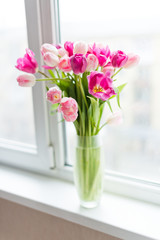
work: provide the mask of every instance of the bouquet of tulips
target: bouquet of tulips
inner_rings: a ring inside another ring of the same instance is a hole
[[[104,46],[96,43],[91,44],[87,44],[84,42],[75,42],[75,43],[67,41],[63,45],[55,45],[46,43],[42,45],[41,52],[45,65],[42,66],[46,71],[40,71],[36,60],[32,51],[26,48],[26,53],[23,58],[18,58],[16,68],[26,73],[19,76],[17,80],[20,86],[27,87],[34,86],[36,81],[45,81],[50,82],[54,85],[50,88],[46,86],[47,90],[46,95],[47,100],[51,103],[51,112],[61,112],[64,119],[69,122],[73,122],[78,136],[78,142],[76,148],[75,175],[75,181],[81,202],[83,206],[91,207],[96,206],[97,202],[99,201],[102,190],[103,183],[102,179],[103,175],[103,167],[101,159],[101,148],[97,137],[99,132],[107,123],[120,122],[121,120],[120,115],[115,115],[103,124],[101,126],[101,120],[106,102],[112,112],[110,100],[116,97],[118,106],[120,107],[119,96],[126,84],[116,85],[117,74],[124,68],[128,68],[138,63],[139,57],[133,54],[126,54],[122,51],[111,52],[108,46]],[[44,77],[39,79],[38,79],[33,75],[38,72]]]
[[[119,99],[119,95],[126,84],[114,87],[116,80],[116,76],[123,68],[127,68],[134,65],[139,62],[139,56],[132,54],[126,54],[119,50],[115,52],[111,52],[108,46],[104,46],[96,43],[92,44],[87,44],[84,42],[75,42],[75,43],[67,41],[63,45],[55,45],[46,43],[41,46],[41,52],[45,65],[41,66],[49,72],[47,74],[39,70],[39,68],[33,52],[26,48],[26,53],[23,58],[18,58],[16,68],[26,73],[19,76],[17,80],[20,86],[27,87],[33,86],[36,81],[50,81],[54,86],[50,88],[47,87],[47,91],[46,96],[48,101],[52,103],[51,109],[62,113],[63,117],[66,121],[73,122],[76,129],[77,134],[81,136],[90,136],[97,135],[102,127],[100,126],[103,110],[106,102],[112,112],[112,108],[109,100],[116,97],[118,105],[120,106]],[[44,77],[38,80],[33,74],[39,72]]]

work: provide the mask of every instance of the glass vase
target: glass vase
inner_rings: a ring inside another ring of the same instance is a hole
[[[79,197],[81,206],[88,208],[92,208],[97,206],[100,200],[102,194],[103,188],[103,162],[102,147],[99,134],[94,136],[77,136],[76,139],[75,144],[76,142],[75,151],[74,172],[74,178],[75,184]]]

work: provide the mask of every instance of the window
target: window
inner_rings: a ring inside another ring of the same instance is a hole
[[[13,3],[9,0],[7,2],[1,3],[1,16],[0,33],[1,51],[3,55],[1,59],[1,69],[3,80],[1,83],[1,106],[2,116],[0,120],[0,163],[7,164],[48,174],[52,173],[51,169],[55,168],[55,157],[63,160],[63,154],[60,148],[64,145],[59,143],[62,133],[61,126],[57,126],[58,116],[53,117],[49,117],[47,104],[45,98],[45,84],[38,84],[32,89],[20,89],[16,82],[16,77],[19,73],[14,68],[17,58],[24,55],[24,51],[27,46],[35,52],[39,64],[41,62],[40,49],[41,44],[46,41],[47,42],[58,41],[57,39],[53,39],[54,33],[57,27],[57,21],[52,21],[52,17],[56,18],[55,14],[52,15],[56,6],[52,2],[48,1],[44,3],[44,1],[24,1],[17,0]],[[8,18],[8,15],[4,15],[8,10],[11,18]],[[10,10],[8,9],[8,5],[10,5]]]
[[[113,181],[120,182],[125,180],[133,184],[138,182],[147,186],[153,185],[159,188],[160,180],[160,152],[159,148],[160,142],[160,125],[159,104],[160,100],[159,95],[159,57],[160,47],[159,43],[160,39],[160,19],[158,9],[159,1],[148,2],[144,1],[129,1],[125,0],[119,1],[109,1],[101,0],[97,2],[89,1],[81,1],[78,5],[77,1],[69,0],[70,1],[59,0],[60,6],[61,36],[62,43],[68,40],[73,41],[83,40],[87,42],[101,42],[109,45],[111,50],[122,49],[127,53],[132,52],[137,53],[141,58],[139,66],[135,68],[120,73],[118,81],[122,83],[128,82],[126,88],[122,94],[121,99],[121,104],[124,116],[124,123],[120,126],[114,127],[108,126],[103,129],[105,143],[106,169],[106,175],[111,181],[111,187],[106,186],[110,191],[114,191]],[[68,157],[66,161],[66,165],[72,165],[72,145],[74,133],[74,129],[71,124],[67,124],[66,130],[67,134],[68,152]],[[106,105],[106,111],[104,115],[104,122],[107,117],[109,110]],[[118,190],[118,186],[115,191],[123,191],[122,184]],[[117,110],[113,100],[112,105],[115,112]],[[72,11],[68,10],[72,7]]]
[[[6,23],[11,25],[9,30],[7,24],[5,30],[4,25],[0,25],[1,41],[6,42],[5,47],[10,46],[12,51],[10,62],[12,68],[17,57],[24,54],[24,50],[27,45],[34,51],[39,63],[41,63],[40,48],[41,44],[46,42],[63,43],[67,40],[74,41],[79,40],[83,40],[87,42],[98,42],[107,43],[111,50],[121,49],[128,53],[131,51],[140,55],[141,61],[138,67],[121,73],[118,78],[121,83],[129,82],[121,98],[121,104],[124,114],[124,122],[122,126],[113,128],[108,126],[103,130],[106,148],[106,176],[108,183],[106,188],[111,191],[115,191],[136,197],[136,193],[142,198],[157,202],[160,184],[160,149],[159,151],[160,139],[159,88],[159,62],[160,48],[159,44],[160,36],[158,0],[154,0],[150,2],[136,0],[132,2],[126,0],[118,1],[109,1],[101,0],[97,2],[92,1],[56,0],[44,0],[31,1],[25,0],[26,22],[24,16],[24,5],[20,0],[16,0],[14,15],[16,10],[18,17],[21,16],[21,21],[16,20]],[[14,86],[17,98],[13,98],[16,110],[10,102],[10,91],[5,96],[1,91],[1,97],[6,103],[5,108],[1,102],[1,109],[5,112],[0,120],[3,126],[8,125],[11,129],[6,129],[0,128],[0,161],[4,164],[8,164],[68,179],[72,179],[72,148],[71,144],[75,133],[73,125],[69,123],[65,124],[57,124],[60,119],[60,115],[49,116],[49,105],[45,99],[45,83],[38,83],[31,91],[27,89],[19,89]],[[6,87],[6,81],[13,81],[15,85],[15,72],[4,70],[1,90]],[[5,34],[12,37],[12,45],[4,39]],[[2,48],[3,55],[7,62],[4,66],[8,64],[8,57]],[[104,122],[107,117],[109,110],[106,105],[106,111],[104,115]],[[12,111],[19,112],[16,114],[7,112],[6,107]],[[0,11],[7,7],[5,2]],[[13,128],[15,121],[20,123]],[[113,109],[117,111],[113,101]],[[9,0],[7,4],[12,4]],[[11,83],[8,84],[11,89]],[[12,125],[7,122],[11,121]],[[3,66],[3,60],[1,66]]]

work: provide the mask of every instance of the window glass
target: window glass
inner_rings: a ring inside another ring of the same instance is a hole
[[[27,36],[25,14],[24,1],[18,0],[13,1],[11,0],[6,0],[1,2],[0,13],[0,70],[1,74],[0,83],[0,124],[0,139],[11,140],[21,142],[29,144],[35,144],[34,122],[33,115],[32,97],[30,88],[23,88],[19,87],[16,81],[17,76],[23,73],[15,69],[16,61],[19,57],[23,57],[25,53],[25,48],[27,48]]]
[[[61,34],[62,44],[66,41],[74,41],[83,40],[87,42],[101,42],[109,45],[111,51],[122,50],[127,53],[133,52],[139,55],[141,59],[140,64],[134,68],[122,71],[118,77],[119,84],[129,82],[121,95],[121,104],[124,117],[124,123],[120,126],[112,127],[108,125],[102,130],[105,147],[106,170],[126,175],[137,178],[160,183],[160,106],[160,96],[159,92],[160,86],[160,73],[159,69],[160,63],[160,25],[159,4],[158,0],[149,1],[141,0],[129,1],[125,0],[105,1],[107,0],[91,1],[59,0],[60,6],[60,12]],[[68,153],[67,164],[72,164],[72,143],[75,132],[72,124],[67,124],[67,135]],[[103,118],[105,122],[110,112],[106,105],[106,109]],[[112,102],[113,110],[117,111],[116,103]]]

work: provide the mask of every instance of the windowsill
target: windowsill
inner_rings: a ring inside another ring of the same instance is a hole
[[[122,239],[127,240],[137,240],[142,239],[146,240],[160,239],[160,227],[159,223],[160,211],[160,206],[139,201],[108,193],[103,194],[101,203],[96,209],[86,209],[79,206],[79,203],[74,186],[70,183],[44,176],[1,166],[0,173],[0,197],[40,211],[81,225]]]

